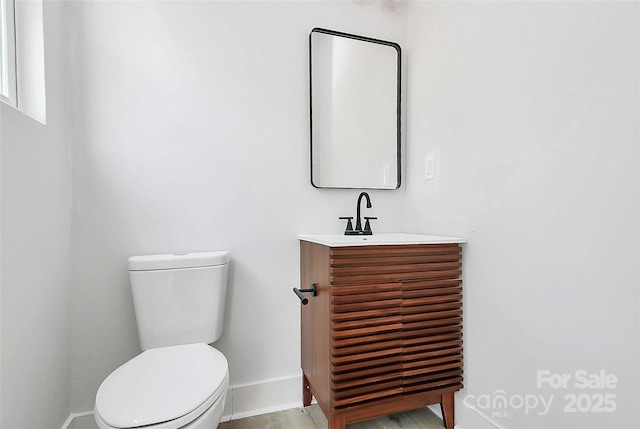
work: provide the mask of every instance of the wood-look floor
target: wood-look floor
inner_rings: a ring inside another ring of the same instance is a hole
[[[304,408],[297,408],[263,415],[224,422],[219,425],[217,429],[327,429],[328,421],[317,404]],[[347,425],[346,429],[440,429],[444,428],[442,420],[426,407],[420,409]]]

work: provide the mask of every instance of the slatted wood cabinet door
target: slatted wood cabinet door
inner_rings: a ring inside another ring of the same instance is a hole
[[[462,265],[461,247],[457,244],[427,244],[331,247],[300,241],[301,269],[301,288],[307,288],[316,283],[318,295],[309,299],[309,304],[301,308],[303,403],[308,406],[314,396],[327,417],[331,429],[344,429],[345,424],[417,408],[436,403],[441,403],[446,429],[454,428],[453,393],[462,388]]]

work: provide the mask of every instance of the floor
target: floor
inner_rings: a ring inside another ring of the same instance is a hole
[[[225,422],[219,425],[217,429],[327,429],[327,420],[317,404],[304,408],[298,408]],[[427,408],[420,409],[371,420],[347,425],[347,429],[440,429],[444,428],[442,420]]]

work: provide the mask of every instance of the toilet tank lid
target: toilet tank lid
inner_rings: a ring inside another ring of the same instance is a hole
[[[213,252],[200,252],[188,253],[166,254],[153,255],[133,256],[129,258],[128,262],[129,270],[134,271],[160,270],[203,267],[223,265],[229,262],[230,257],[228,251],[217,251]]]

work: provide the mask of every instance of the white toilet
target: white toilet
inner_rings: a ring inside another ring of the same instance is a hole
[[[218,340],[222,332],[228,275],[229,251],[168,255],[137,256],[129,258],[129,270],[140,343],[143,352],[118,368],[105,379],[97,393],[95,405],[95,419],[100,429],[119,429],[143,427],[147,429],[212,429],[218,426],[223,412],[229,381],[228,363],[223,354],[208,344]]]

